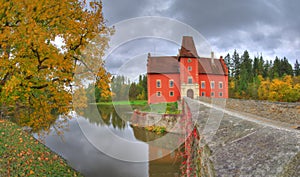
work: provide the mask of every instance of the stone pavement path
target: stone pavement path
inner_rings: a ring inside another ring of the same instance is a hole
[[[250,114],[241,113],[198,101],[189,99],[187,102],[191,110],[193,119],[197,126],[198,130],[205,140],[212,152],[211,159],[213,161],[215,170],[217,176],[291,176],[295,177],[300,176],[300,130],[292,129],[290,124],[281,123],[273,121],[257,116]]]

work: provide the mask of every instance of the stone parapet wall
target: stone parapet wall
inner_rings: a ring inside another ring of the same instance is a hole
[[[286,128],[284,123],[276,123],[273,119],[282,120],[279,118],[284,117],[284,122],[299,122],[299,103],[283,103],[247,100],[225,99],[219,99],[199,98],[204,102],[211,103],[213,108],[207,104],[198,102],[197,100],[187,99],[186,102],[189,106],[193,120],[197,121],[197,126],[198,131],[202,137],[202,142],[208,146],[209,150],[207,154],[214,168],[210,174],[217,176],[300,176],[299,165],[300,144],[299,131],[290,128]],[[218,108],[225,108],[227,113],[221,119],[219,114],[215,112],[224,111]],[[206,168],[202,164],[201,167]]]
[[[181,114],[165,114],[146,112],[140,112],[136,110],[136,112],[135,110],[131,119],[131,124],[133,124],[140,127],[154,126],[159,127],[165,127],[167,132],[176,133],[183,133],[182,125],[180,123],[183,115]]]
[[[217,105],[221,105],[221,107],[225,106],[225,108],[252,114],[266,118],[278,121],[295,125],[300,125],[300,102],[293,103],[279,102],[273,102],[265,101],[253,100],[231,99],[219,99],[217,98],[213,99],[205,97],[199,97],[199,100],[208,103],[216,104]]]

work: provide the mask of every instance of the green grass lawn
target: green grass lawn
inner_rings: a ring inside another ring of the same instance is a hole
[[[148,105],[148,104],[147,100],[135,100],[133,101],[122,101],[106,102],[102,102],[96,103],[94,104],[101,105],[127,105],[136,106],[140,111],[149,112],[166,113],[169,114],[179,114],[182,112],[178,110],[178,107],[177,102],[167,103],[161,103]],[[92,102],[91,104],[93,104]]]
[[[150,112],[164,113],[169,114],[179,114],[182,112],[178,110],[178,107],[177,102],[171,102],[169,103],[162,103],[152,104],[146,107],[143,107],[145,108],[141,111]]]
[[[101,102],[95,104],[99,105],[138,105],[142,106],[147,105],[147,100],[136,100],[132,101],[119,101],[105,102]]]
[[[0,119],[0,176],[82,176],[70,167],[68,165],[66,161],[39,142],[29,134],[21,130],[19,126],[9,121]]]

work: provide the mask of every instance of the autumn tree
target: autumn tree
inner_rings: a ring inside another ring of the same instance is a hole
[[[100,60],[91,60],[90,56],[97,56],[98,59],[104,55],[104,50],[107,46],[108,40],[112,30],[106,26],[102,13],[102,4],[96,1],[66,0],[57,1],[45,0],[1,0],[0,7],[0,101],[1,107],[14,115],[16,121],[23,125],[31,126],[35,130],[42,128],[47,129],[49,126],[49,122],[55,121],[58,114],[65,115],[70,111],[72,100],[72,93],[79,92],[84,85],[79,79],[85,76],[84,71],[92,72],[99,80],[108,78],[107,73],[102,70],[103,65]],[[90,69],[90,67],[98,63],[100,70]],[[53,41],[61,41],[59,45]],[[77,81],[73,78],[77,74]],[[93,51],[93,54],[89,54],[89,51]],[[86,50],[88,47],[93,50]],[[87,68],[85,70],[79,67]]]
[[[264,61],[263,56],[255,56],[253,61],[250,57],[246,49],[240,58],[239,55],[235,50],[231,59],[229,53],[225,58],[226,64],[230,66],[231,61],[232,63],[232,75],[229,75],[229,97],[233,98],[254,99],[277,101],[283,101],[292,102],[299,101],[300,96],[299,86],[300,88],[300,77],[297,77],[297,72],[299,69],[299,65],[297,59],[294,68],[294,70],[286,57],[280,58],[276,56],[274,61],[270,60]]]
[[[269,91],[270,81],[267,77],[266,81],[262,76],[259,75],[258,78],[260,82],[260,86],[258,88],[258,99],[263,100],[268,100],[269,96]]]

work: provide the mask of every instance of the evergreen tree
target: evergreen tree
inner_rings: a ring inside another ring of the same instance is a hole
[[[264,60],[262,56],[262,54],[259,59],[258,66],[258,75],[263,75],[264,67]]]
[[[113,77],[111,85],[111,90],[113,93],[113,97],[115,101],[125,100],[128,98],[129,88],[130,90],[130,85],[127,83],[130,83],[126,77],[122,75],[122,76],[117,75],[116,77]]]
[[[252,60],[249,56],[249,54],[247,50],[245,50],[241,58],[242,60],[242,62],[240,68],[240,77],[238,83],[238,91],[244,95],[247,94],[245,95],[249,94],[247,92],[249,82],[252,82],[253,78],[253,75],[252,70],[253,72],[252,65]]]
[[[259,75],[259,58],[258,57],[254,57],[253,68],[253,75],[255,76]]]
[[[281,59],[281,63],[280,67],[281,65],[280,71],[281,69],[280,76],[281,77],[285,75],[291,75],[292,77],[293,73],[293,69],[291,64],[289,63],[287,58],[285,56],[282,61]]]
[[[235,80],[238,80],[240,73],[240,59],[239,55],[235,49],[234,52],[234,53],[232,57],[233,63],[233,73],[232,73]]]
[[[298,62],[298,61],[297,59],[294,65],[294,75],[296,76],[300,76],[300,66]]]
[[[148,97],[148,94],[147,96],[148,91],[147,82],[147,77],[146,73],[143,77],[142,82],[142,86],[144,90],[145,94],[145,98],[147,101]]]
[[[232,58],[231,58],[229,53],[225,56],[224,60],[227,66],[228,70],[228,74],[230,78],[233,76],[234,68]]]
[[[139,85],[138,85],[134,82],[132,82],[130,86],[129,93],[129,99],[132,100],[136,100],[138,95],[140,91],[139,90]]]
[[[280,69],[281,65],[281,63],[280,59],[276,56],[272,67],[271,70],[270,79],[271,77],[271,79],[280,77],[281,73]]]
[[[263,66],[263,75],[262,73],[263,77],[263,78],[267,78],[271,76],[269,74],[270,70],[269,72],[270,68],[270,64],[268,60],[267,60],[265,64]]]

